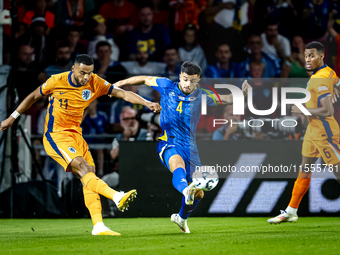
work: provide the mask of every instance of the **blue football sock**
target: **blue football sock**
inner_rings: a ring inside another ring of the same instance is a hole
[[[183,192],[183,191],[188,185],[186,178],[186,173],[184,169],[182,168],[178,168],[173,171],[173,175],[172,182],[174,187],[181,193]]]
[[[182,200],[182,204],[179,214],[182,219],[187,219],[192,211],[194,210],[200,200],[196,200],[195,198],[193,205],[187,205],[185,202],[185,196],[183,196]]]

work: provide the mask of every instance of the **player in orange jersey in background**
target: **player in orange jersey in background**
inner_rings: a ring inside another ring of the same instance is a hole
[[[308,189],[310,184],[313,165],[321,156],[327,165],[335,170],[334,172],[340,182],[340,177],[339,173],[340,167],[340,163],[339,126],[333,116],[334,110],[332,102],[333,94],[333,90],[338,93],[340,83],[339,79],[331,68],[324,64],[324,46],[318,42],[312,42],[306,45],[305,54],[306,69],[313,72],[307,85],[307,89],[311,92],[311,99],[304,105],[311,114],[307,116],[309,123],[304,138],[302,149],[302,161],[300,171],[294,185],[290,202],[285,211],[282,210],[280,215],[267,220],[270,223],[296,222],[298,218],[297,213],[298,208],[301,201]],[[291,112],[302,113],[294,104]]]
[[[161,109],[160,104],[150,102],[133,93],[115,87],[92,72],[94,68],[92,57],[85,55],[79,55],[76,59],[71,72],[66,72],[53,76],[24,99],[18,107],[9,118],[1,122],[0,132],[12,126],[17,117],[28,109],[39,99],[46,95],[50,95],[45,124],[45,131],[43,139],[44,146],[47,154],[63,166],[66,171],[72,171],[81,179],[86,207],[88,208],[93,222],[93,228],[92,235],[120,235],[120,234],[110,230],[103,223],[101,208],[101,204],[99,194],[113,200],[116,204],[119,210],[123,211],[128,208],[129,204],[137,194],[136,190],[132,190],[126,193],[113,190],[103,181],[98,178],[95,174],[95,165],[87,144],[82,136],[82,130],[80,126],[83,117],[84,109],[94,100],[103,95],[108,95],[123,99],[134,104],[140,104],[146,106],[151,110],[158,113]]]

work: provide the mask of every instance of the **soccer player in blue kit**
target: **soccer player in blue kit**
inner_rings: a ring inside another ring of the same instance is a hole
[[[158,91],[161,95],[161,108],[160,123],[164,133],[157,139],[161,140],[158,144],[157,149],[162,164],[170,170],[173,174],[172,182],[174,187],[183,195],[181,208],[179,213],[171,215],[171,221],[177,224],[182,232],[190,233],[187,223],[187,219],[198,203],[203,198],[204,194],[203,190],[198,190],[192,182],[191,177],[197,166],[201,166],[196,143],[196,137],[195,133],[198,121],[201,114],[201,98],[203,94],[207,94],[207,105],[214,105],[214,101],[219,99],[214,93],[209,95],[206,91],[197,87],[203,70],[194,62],[186,61],[181,66],[180,82],[173,82],[166,78],[162,78],[146,76],[136,76],[118,82],[113,85],[117,88],[126,85],[147,85]],[[232,104],[234,98],[230,95],[219,95],[223,104]],[[246,95],[249,84],[245,80],[242,85],[243,94]]]

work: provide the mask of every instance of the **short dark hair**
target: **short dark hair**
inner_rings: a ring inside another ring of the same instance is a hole
[[[108,46],[111,50],[111,45],[106,41],[101,41],[97,43],[96,46],[96,51],[98,51],[99,47]]]
[[[322,43],[315,41],[313,41],[311,42],[306,45],[306,49],[311,49],[315,48],[318,52],[319,53],[324,53],[324,47]]]
[[[73,26],[68,27],[67,32],[68,35],[70,32],[74,32],[75,31],[81,33],[82,32],[82,28],[75,25],[71,25]]]
[[[56,49],[57,50],[61,48],[70,47],[70,45],[68,41],[62,41],[58,43]]]
[[[267,18],[266,23],[266,24],[265,28],[269,27],[267,26],[279,25],[279,21],[275,18],[269,17],[271,18]]]
[[[196,75],[196,74],[200,77],[202,73],[202,71],[200,67],[195,63],[191,61],[184,61],[181,67],[181,72],[190,75]]]
[[[83,64],[89,66],[94,64],[94,61],[93,60],[89,55],[85,54],[81,54],[77,56],[75,60],[75,64],[79,64],[77,65]]]
[[[163,52],[163,56],[167,50],[175,50],[178,54],[178,47],[177,47],[173,45],[169,45],[165,47],[164,46]]]

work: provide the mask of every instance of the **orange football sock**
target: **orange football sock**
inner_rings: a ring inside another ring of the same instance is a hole
[[[92,172],[91,172],[87,174],[82,178],[82,181],[89,190],[93,192],[97,193],[106,197],[112,200],[114,195],[117,191],[114,190],[109,187],[105,182],[100,179]]]
[[[311,178],[297,178],[295,182],[294,187],[292,192],[292,196],[290,201],[289,206],[293,208],[298,208],[301,201],[308,189],[310,184]]]
[[[85,204],[88,209],[90,213],[93,224],[94,225],[99,222],[103,222],[102,215],[102,210],[100,198],[98,194],[90,190],[85,186],[84,188],[83,186],[83,192],[84,196]]]

